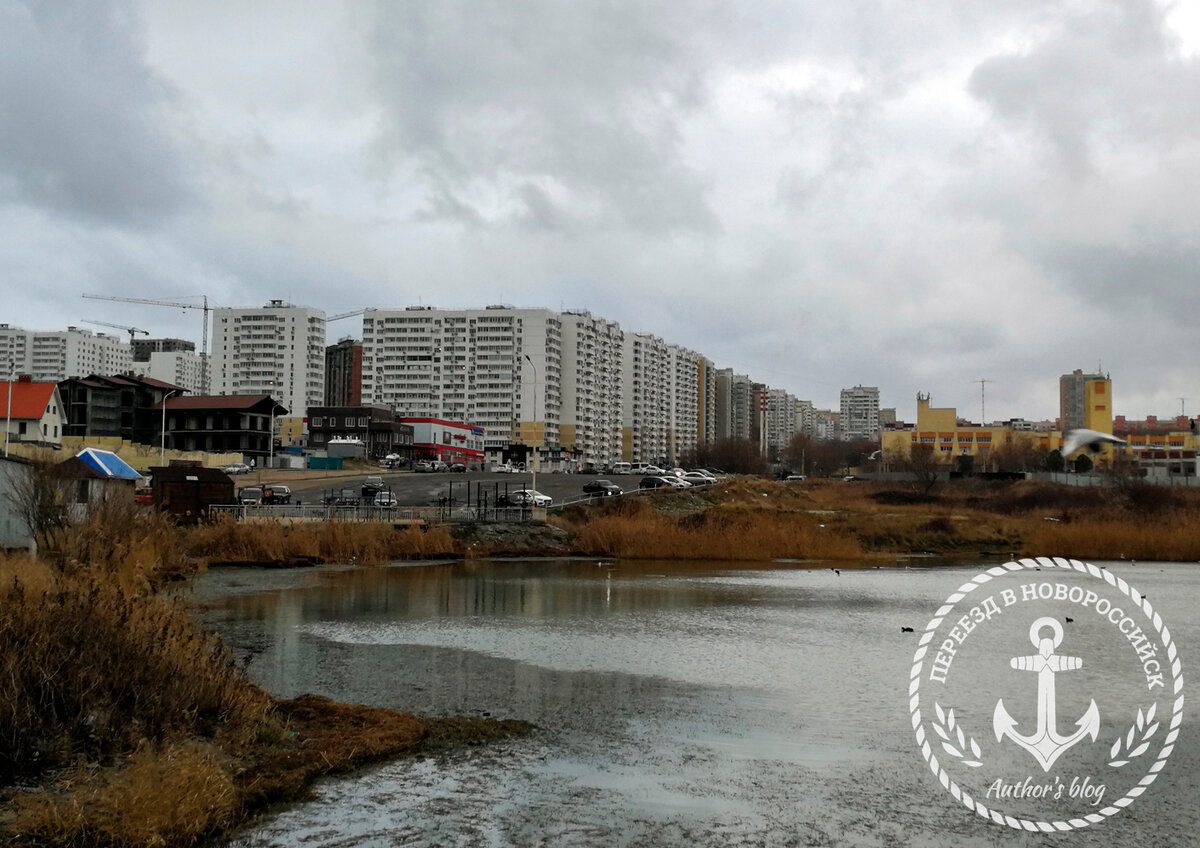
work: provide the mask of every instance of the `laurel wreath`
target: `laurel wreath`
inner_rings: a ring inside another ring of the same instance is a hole
[[[1133,759],[1143,754],[1148,750],[1150,741],[1161,725],[1153,720],[1158,703],[1154,703],[1144,714],[1140,707],[1136,715],[1135,721],[1126,734],[1117,738],[1110,751],[1111,760],[1108,765],[1118,768],[1126,765]],[[1123,748],[1128,752],[1123,759],[1119,757]],[[1137,744],[1135,748],[1135,739]]]
[[[981,755],[981,749],[973,737],[967,737],[962,728],[956,721],[953,708],[945,712],[940,704],[935,701],[934,705],[937,718],[931,725],[934,730],[943,740],[942,747],[949,755],[961,760],[963,765],[974,768],[982,766],[982,762],[978,759]],[[968,747],[974,759],[966,759]],[[957,748],[952,744],[957,739]]]
[[[930,621],[920,639],[914,656],[909,688],[911,718],[918,746],[927,764],[939,782],[967,808],[988,819],[1018,830],[1034,832],[1060,832],[1083,828],[1103,821],[1131,804],[1155,781],[1173,750],[1181,730],[1184,701],[1182,668],[1177,649],[1161,617],[1146,599],[1124,580],[1093,564],[1071,559],[1041,557],[1010,561],[978,575],[949,596]],[[1067,820],[1043,821],[1020,818],[991,809],[963,790],[938,761],[922,723],[919,694],[921,675],[934,633],[957,604],[971,592],[993,580],[1013,572],[1043,568],[1076,571],[1104,581],[1128,597],[1150,620],[1161,639],[1173,681],[1173,707],[1168,728],[1157,758],[1140,781],[1121,797],[1100,811]]]

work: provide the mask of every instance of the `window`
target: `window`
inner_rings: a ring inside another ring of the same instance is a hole
[[[323,427],[323,417],[316,417],[312,419],[311,424],[312,427]]]

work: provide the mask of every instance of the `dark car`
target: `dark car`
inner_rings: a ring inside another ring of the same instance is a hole
[[[666,487],[673,488],[673,485],[667,480],[661,477],[655,476],[642,477],[637,487],[642,490],[653,489],[657,489]]]
[[[453,463],[449,465],[449,471],[453,473],[464,473],[468,470],[466,464],[462,463]]]
[[[624,492],[620,487],[608,480],[604,479],[597,479],[587,483],[582,487],[582,491],[586,494],[598,496],[613,496],[620,495]]]

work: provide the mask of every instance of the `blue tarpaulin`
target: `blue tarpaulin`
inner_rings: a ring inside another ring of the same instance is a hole
[[[126,463],[113,452],[95,448],[85,448],[75,456],[95,470],[107,477],[122,479],[140,479],[142,475]]]

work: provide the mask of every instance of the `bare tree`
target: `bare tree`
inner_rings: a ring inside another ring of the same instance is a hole
[[[36,459],[31,461],[25,474],[10,474],[8,490],[6,494],[16,513],[39,545],[52,548],[55,535],[70,524],[66,486],[66,481],[55,474],[55,463],[44,460]]]
[[[940,474],[945,470],[945,466],[933,445],[925,444],[917,444],[910,447],[909,454],[903,465],[913,476],[918,489],[921,493],[926,495],[930,494],[939,481]]]

